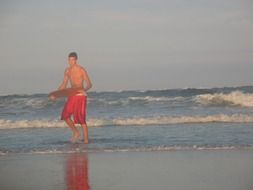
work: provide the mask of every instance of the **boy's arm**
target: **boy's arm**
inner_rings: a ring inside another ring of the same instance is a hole
[[[64,78],[62,83],[59,87],[58,90],[65,89],[67,86],[69,78],[68,72],[68,68],[67,68],[64,73]]]
[[[92,84],[87,72],[85,69],[82,69],[83,73],[83,77],[86,82],[87,85],[86,86],[84,89],[86,91],[88,91],[92,86]]]

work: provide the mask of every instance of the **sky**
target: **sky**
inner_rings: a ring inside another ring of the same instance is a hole
[[[203,88],[252,85],[253,81],[253,10],[253,2],[249,0],[131,0],[124,1],[120,0],[75,0],[71,1],[67,0],[0,0],[0,95],[13,94],[23,94],[48,93],[58,88],[63,80],[64,70],[68,67],[67,58],[69,52],[76,51],[79,57],[78,63],[86,69],[93,85],[90,91],[152,90],[159,89],[186,88]]]

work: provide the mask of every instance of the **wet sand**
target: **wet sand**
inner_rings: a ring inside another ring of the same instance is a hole
[[[172,190],[240,190],[253,190],[253,150],[182,150],[178,151],[172,151],[132,152],[105,152],[83,153],[67,153],[35,154],[14,154],[0,156],[0,190],[11,189],[27,190],[29,189],[58,190],[68,189],[72,190],[76,189],[111,190],[127,190],[131,189],[146,190],[150,189],[163,190],[167,189]]]

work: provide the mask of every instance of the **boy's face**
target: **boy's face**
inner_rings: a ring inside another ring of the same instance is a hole
[[[74,57],[68,57],[68,62],[71,66],[72,65],[76,63],[76,58]]]

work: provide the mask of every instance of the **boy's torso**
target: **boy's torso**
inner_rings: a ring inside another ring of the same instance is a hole
[[[83,82],[84,78],[83,74],[82,67],[78,65],[75,65],[75,66],[68,68],[68,74],[70,82],[72,88],[77,88],[82,87],[83,89]],[[80,93],[76,94],[78,96],[87,96],[86,92],[83,90],[81,90]]]

